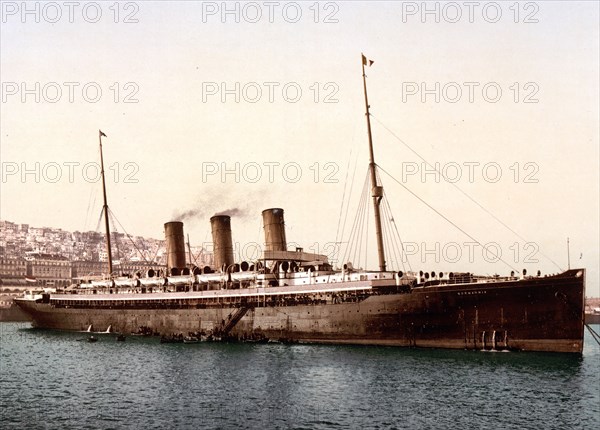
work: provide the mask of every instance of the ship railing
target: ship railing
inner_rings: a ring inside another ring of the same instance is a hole
[[[172,292],[164,291],[155,291],[149,294],[144,294],[142,300],[158,300],[163,299],[167,300],[188,299],[208,299],[212,298],[221,300],[224,299],[229,300],[236,297],[254,297],[292,295],[316,294],[349,293],[353,291],[362,291],[367,293],[373,290],[373,282],[368,281],[364,282],[342,283],[336,284],[310,285],[290,287],[281,287],[251,288],[232,290],[223,289],[213,290],[178,292]],[[105,289],[94,292],[89,290],[84,292],[83,296],[89,297],[103,302],[117,300],[140,301],[140,295],[137,291],[110,289]],[[89,298],[83,299],[79,299],[71,294],[52,295],[53,300],[58,300],[75,301],[82,300],[89,301]]]

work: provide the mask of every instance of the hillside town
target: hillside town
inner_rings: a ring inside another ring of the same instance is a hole
[[[0,288],[4,293],[8,289],[17,291],[25,287],[33,285],[40,287],[66,287],[82,279],[101,276],[106,273],[107,261],[105,234],[96,231],[78,232],[70,232],[58,228],[44,227],[34,227],[27,224],[20,224],[0,219]],[[119,232],[111,232],[113,269],[120,276],[141,276],[151,269],[157,271],[165,267],[166,261],[165,241],[151,238],[135,237]],[[212,253],[201,247],[189,247],[188,260],[199,266],[212,264]]]

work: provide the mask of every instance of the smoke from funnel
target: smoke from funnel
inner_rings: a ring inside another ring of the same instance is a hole
[[[215,213],[214,216],[227,216],[231,217],[236,216],[241,217],[243,218],[248,216],[250,214],[248,214],[246,209],[237,208],[233,208],[227,210]]]

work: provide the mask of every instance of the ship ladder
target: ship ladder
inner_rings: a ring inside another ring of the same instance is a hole
[[[246,305],[239,308],[231,317],[224,326],[221,332],[222,335],[227,335],[243,317],[247,312],[250,308],[250,306]]]

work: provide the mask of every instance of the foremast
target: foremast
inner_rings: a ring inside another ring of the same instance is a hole
[[[104,166],[103,162],[102,141],[102,136],[107,137],[100,129],[99,132],[99,141],[101,164],[101,172],[103,191],[103,201],[104,203],[103,208],[105,223],[106,238],[107,248],[108,268],[109,276],[112,276],[113,269],[112,262],[112,256],[110,236],[110,231],[108,213],[107,196],[106,192],[105,179]]]
[[[383,243],[383,238],[381,222],[380,207],[380,203],[383,197],[383,187],[378,185],[376,171],[372,138],[368,97],[367,93],[365,67],[368,61],[364,54],[361,54],[363,83],[365,102],[366,115],[369,145],[370,164],[369,165],[370,175],[372,187],[372,193],[374,212],[376,236],[378,253],[379,267],[379,271],[386,271],[386,264]],[[368,65],[370,66],[374,61],[370,61]]]

